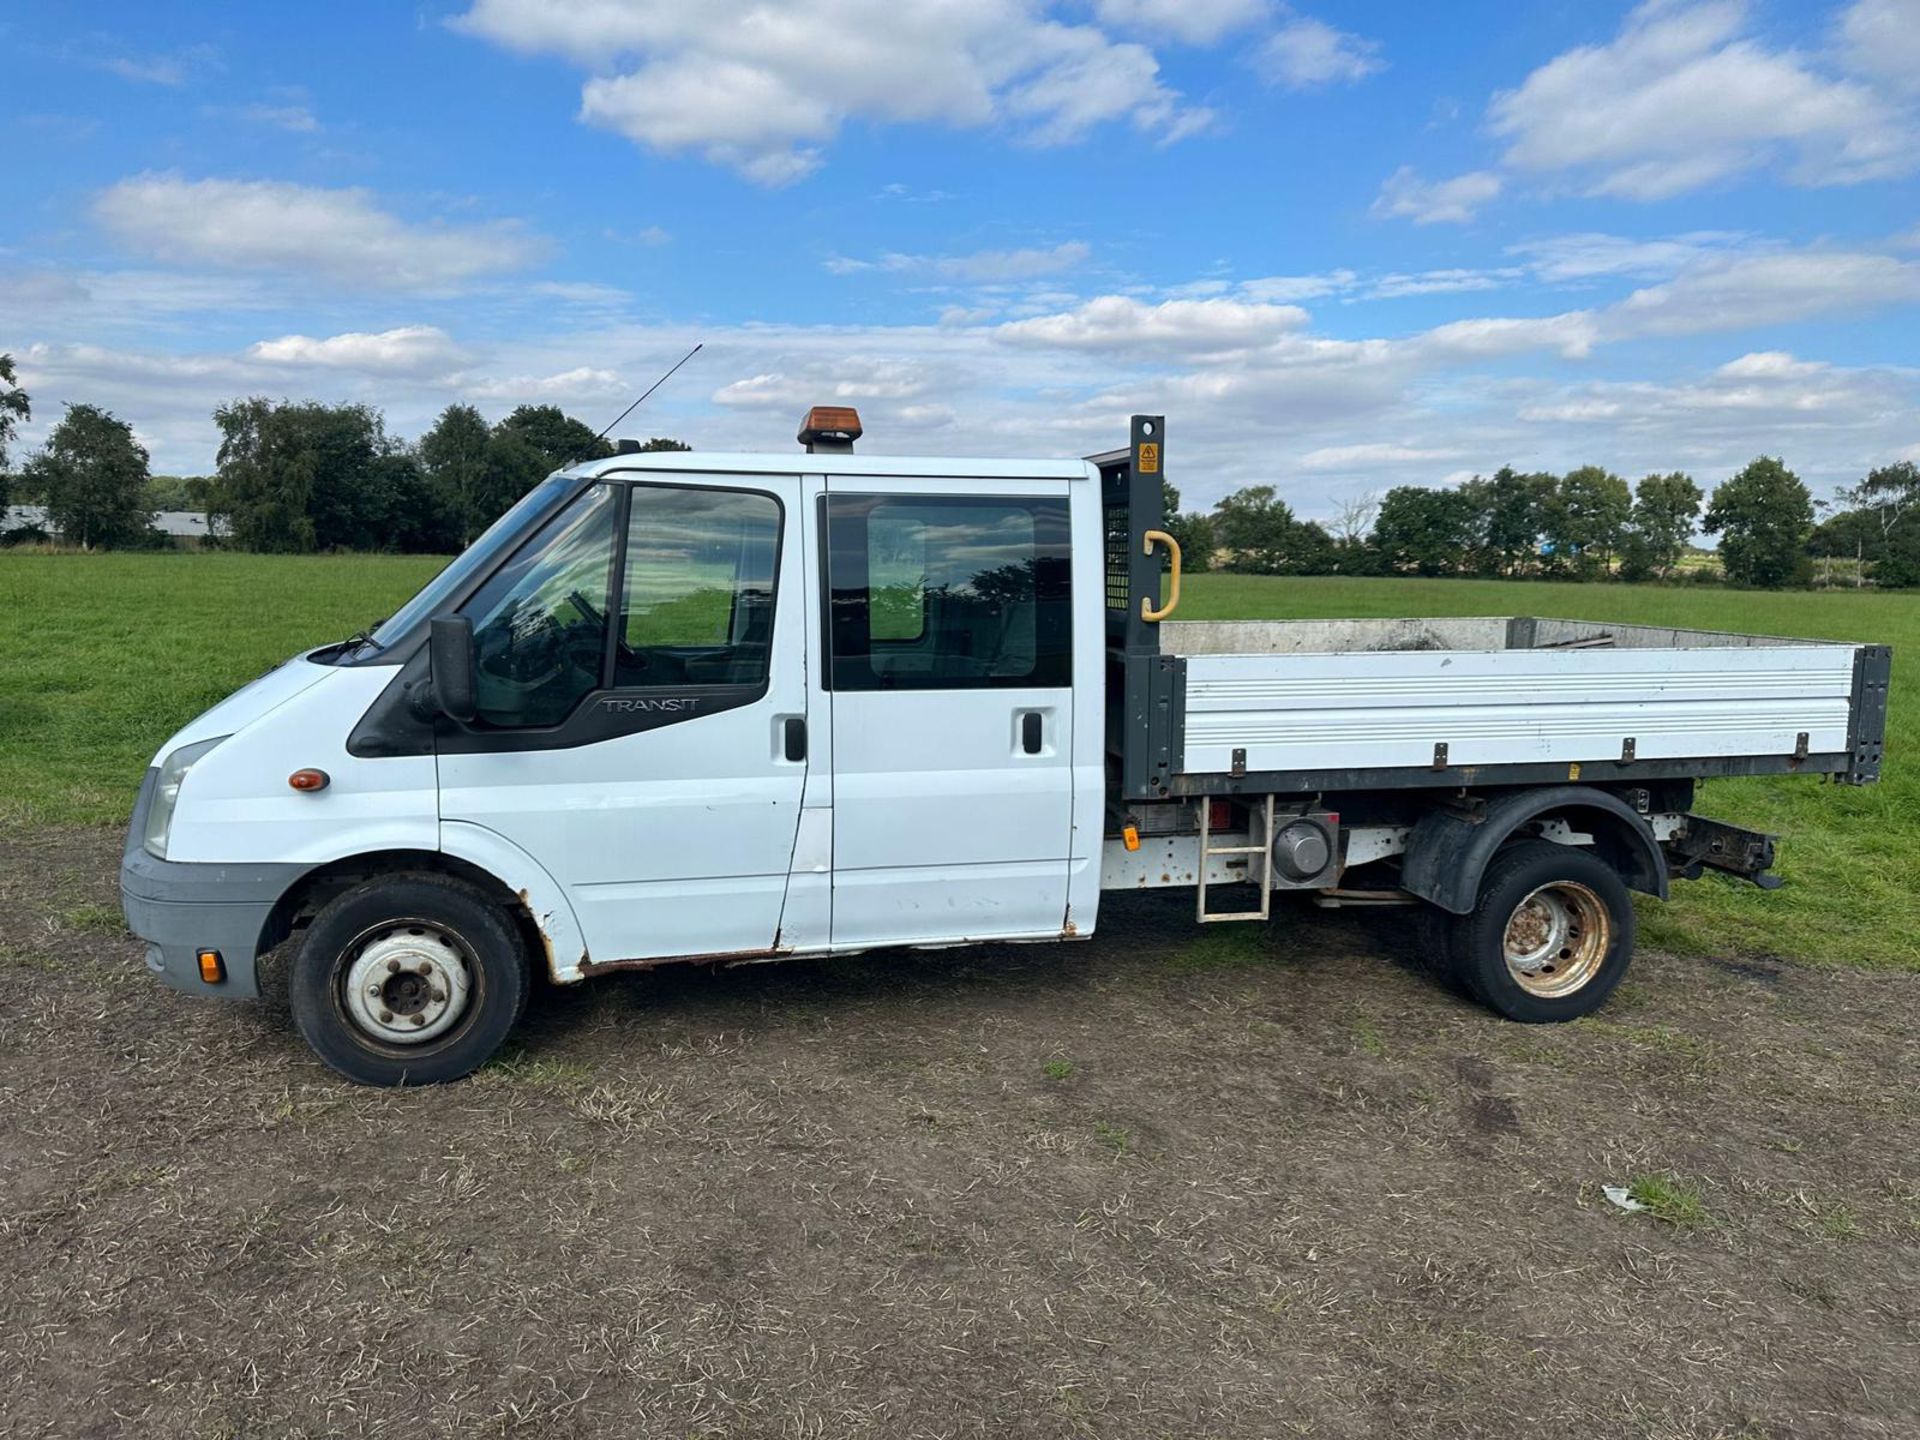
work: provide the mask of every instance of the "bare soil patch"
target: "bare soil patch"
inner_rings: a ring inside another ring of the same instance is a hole
[[[394,1094],[345,1087],[309,1058],[277,1005],[220,1005],[172,995],[150,980],[116,916],[117,833],[47,829],[0,834],[0,1423],[6,1435],[447,1434],[749,1436],[1905,1436],[1920,1432],[1920,1047],[1911,1022],[1920,976],[1648,955],[1601,1018],[1557,1030],[1506,1025],[1441,991],[1415,965],[1407,914],[1284,908],[1270,929],[1192,928],[1188,899],[1127,896],[1109,905],[1092,942],[617,976],[538,996],[511,1055],[462,1086]],[[1653,1209],[1627,1215],[1602,1198],[1602,1183],[1636,1184]]]

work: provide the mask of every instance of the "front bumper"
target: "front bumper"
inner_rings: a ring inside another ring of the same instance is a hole
[[[141,841],[159,772],[151,768],[143,780],[123,851],[120,884],[123,912],[130,932],[147,942],[147,968],[175,988],[189,993],[251,999],[259,994],[256,958],[277,904],[310,867],[283,863],[199,863],[159,861],[145,850]],[[220,951],[227,979],[221,984],[207,984],[200,976],[197,955],[202,948]]]

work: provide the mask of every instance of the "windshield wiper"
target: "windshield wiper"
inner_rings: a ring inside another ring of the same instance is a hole
[[[360,649],[367,645],[371,645],[378,650],[386,648],[374,638],[374,631],[386,622],[384,616],[355,633],[342,642],[342,649],[345,654],[350,656],[358,653]]]

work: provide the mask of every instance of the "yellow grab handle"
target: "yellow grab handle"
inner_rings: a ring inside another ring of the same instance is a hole
[[[1148,530],[1143,533],[1144,553],[1151,555],[1156,543],[1164,546],[1170,554],[1170,597],[1163,607],[1155,608],[1150,598],[1143,595],[1141,602],[1141,617],[1146,622],[1157,623],[1169,617],[1179,605],[1181,590],[1182,554],[1179,543],[1169,534],[1160,530]]]

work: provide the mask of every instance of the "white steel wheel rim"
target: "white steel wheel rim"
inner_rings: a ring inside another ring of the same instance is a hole
[[[409,920],[379,927],[364,939],[349,966],[344,983],[347,1017],[366,1036],[387,1044],[418,1045],[436,1038],[451,1029],[466,1011],[471,999],[473,964],[471,953],[453,932],[425,921]]]
[[[1529,994],[1548,999],[1569,995],[1588,985],[1599,971],[1612,945],[1611,913],[1595,891],[1579,882],[1564,880],[1542,885],[1525,896],[1513,909],[1503,933],[1503,953],[1510,976]]]

